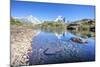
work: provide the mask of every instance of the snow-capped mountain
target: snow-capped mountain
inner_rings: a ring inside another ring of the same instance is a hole
[[[65,17],[59,16],[53,21],[57,22],[58,21],[65,22]]]
[[[16,19],[22,22],[27,23],[40,24],[41,22],[41,21],[37,19],[38,18],[31,16],[33,15],[28,15],[30,16],[22,17],[14,17],[14,19]]]

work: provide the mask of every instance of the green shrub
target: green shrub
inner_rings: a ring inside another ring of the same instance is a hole
[[[13,25],[22,25],[24,23],[21,23],[21,22],[17,20],[11,19],[10,23]]]

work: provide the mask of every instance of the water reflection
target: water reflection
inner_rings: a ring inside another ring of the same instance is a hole
[[[64,29],[60,30],[61,29],[54,30],[46,29],[48,30],[44,29],[41,29],[41,30],[35,38],[33,38],[32,45],[32,55],[31,53],[29,63],[30,65],[37,64],[49,64],[58,63],[73,62],[89,61],[94,61],[95,59],[95,40],[93,36],[90,36],[90,37],[78,31],[76,32],[77,31],[72,32],[74,31],[62,30]],[[76,38],[80,38],[80,39],[85,40],[88,42],[86,43],[82,44],[84,43],[73,42],[71,39],[72,37]],[[88,33],[90,33],[89,31]]]

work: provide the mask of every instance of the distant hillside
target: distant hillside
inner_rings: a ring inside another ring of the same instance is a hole
[[[95,20],[91,19],[81,19],[83,20],[78,20],[71,23],[74,23],[83,24],[87,23],[85,24],[95,24]]]
[[[85,30],[89,31],[93,31],[94,33],[95,29],[95,20],[87,19],[84,19],[80,20],[73,22],[69,24],[68,23],[67,29],[72,30],[78,30],[83,31],[81,30],[87,31]]]
[[[24,23],[22,23],[18,20],[17,20],[12,17],[11,16],[10,24],[15,25],[22,25]]]

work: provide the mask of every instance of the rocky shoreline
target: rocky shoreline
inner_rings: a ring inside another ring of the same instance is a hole
[[[28,58],[28,54],[32,52],[32,46],[31,48],[32,44],[31,46],[32,38],[35,36],[36,32],[37,31],[35,31],[31,28],[26,27],[22,26],[15,25],[11,25],[11,38],[10,36],[11,40],[10,43],[11,41],[11,47],[10,45],[11,49],[11,66],[27,65],[28,65],[28,61],[29,59]]]

